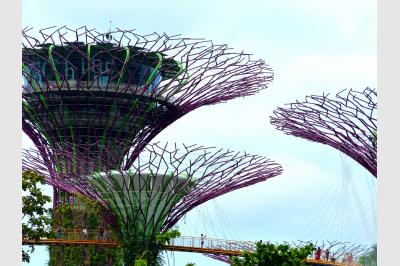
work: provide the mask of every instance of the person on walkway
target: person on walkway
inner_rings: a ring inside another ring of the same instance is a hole
[[[88,232],[86,228],[84,228],[82,232],[83,232],[83,236],[85,240],[86,238],[87,240]]]
[[[61,226],[58,226],[56,232],[56,238],[59,239],[61,238],[61,234],[62,230]]]
[[[99,240],[104,240],[104,236],[105,230],[103,226],[101,225],[100,224],[98,231],[99,235],[98,239],[99,237]]]
[[[332,262],[336,262],[335,254],[333,252],[332,255],[330,257],[330,261]]]
[[[110,236],[112,235],[111,229],[110,231],[104,230],[103,239],[103,240],[108,241],[110,240],[109,237]]]
[[[321,260],[321,255],[322,251],[320,247],[319,246],[315,253],[315,260]]]
[[[343,264],[347,262],[348,258],[348,253],[347,253],[343,256],[342,261]]]
[[[329,261],[330,253],[329,249],[326,249],[325,252],[325,257],[326,261]]]
[[[352,265],[354,261],[353,255],[350,253],[348,257],[348,261],[350,265]]]
[[[321,255],[321,260],[324,261],[326,260],[326,250],[322,250]]]
[[[205,235],[201,234],[201,247],[202,249],[204,245]]]

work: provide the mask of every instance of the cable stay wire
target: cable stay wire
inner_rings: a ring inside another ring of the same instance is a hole
[[[233,239],[241,240],[239,236],[239,235],[230,221],[228,217],[221,206],[219,204],[217,200],[218,199],[213,199],[213,201],[212,201],[215,207],[215,211],[218,217],[221,216],[222,222],[223,220],[224,228],[225,228],[229,230],[235,238]]]
[[[358,213],[359,221],[360,226],[356,228],[360,229],[363,228],[364,230],[364,234],[369,236],[369,239],[372,240],[374,239],[371,226],[369,221],[371,221],[367,216],[365,204],[361,200],[359,190],[355,183],[355,179],[353,175],[351,165],[350,167],[349,159],[345,157],[340,153],[341,158],[343,167],[345,169],[343,177],[344,180],[347,184],[348,193],[349,197],[349,202],[352,198],[355,205],[355,209],[354,211]],[[365,184],[369,185],[368,179],[366,182],[363,182],[364,186]],[[371,202],[374,200],[370,196],[369,201]],[[349,225],[355,221],[350,221]],[[369,192],[369,196],[371,195]]]
[[[332,185],[326,184],[325,186],[330,188],[314,205],[312,209],[306,214],[302,222],[296,224],[294,228],[290,232],[288,237],[292,239],[295,233],[296,237],[302,239],[306,237],[311,240],[317,235],[321,236],[325,235],[326,239],[347,239],[356,242],[361,241],[367,235],[370,240],[374,239],[372,228],[376,228],[375,206],[374,208],[375,197],[371,197],[373,194],[369,179],[367,183],[369,191],[368,196],[361,199],[358,186],[356,186],[352,171],[348,161],[347,162],[341,153],[341,165],[342,171],[341,178],[337,178],[331,182]],[[370,224],[373,219],[373,225]]]
[[[291,238],[297,233],[296,237],[302,237],[305,231],[306,232],[311,226],[315,231],[315,226],[318,225],[318,219],[320,215],[321,217],[321,211],[326,204],[326,202],[330,202],[331,194],[334,194],[334,190],[336,190],[338,186],[339,188],[338,180],[334,179],[336,180],[329,181],[331,182],[325,187],[329,187],[334,188],[332,193],[332,190],[327,191],[327,193],[323,193],[322,197],[314,203],[314,204],[306,213],[301,220],[301,222],[297,223],[293,229],[289,231],[288,235],[286,237],[287,239]],[[300,230],[303,232],[299,234],[298,233]],[[303,230],[300,228],[303,227]]]

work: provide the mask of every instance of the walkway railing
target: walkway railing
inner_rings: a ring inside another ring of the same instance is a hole
[[[58,231],[56,230],[51,231],[51,236],[48,238],[43,238],[38,241],[26,239],[23,239],[22,244],[47,245],[89,245],[100,246],[115,247],[120,245],[114,240],[110,231],[103,231],[103,232],[96,230],[86,230],[86,232],[81,229],[63,229]]]
[[[178,251],[195,252],[213,254],[229,255],[234,256],[239,256],[243,255],[243,250],[247,250],[255,247],[255,243],[247,241],[239,241],[219,239],[200,237],[192,237],[182,236],[184,237],[173,238],[165,247],[167,250]]]
[[[84,231],[84,229],[63,229],[61,230],[54,230],[51,232],[54,237],[54,239],[67,240],[74,240],[79,241],[83,240],[88,241],[96,241],[115,242],[115,241],[112,236],[112,232],[107,230],[102,231],[96,230],[88,230]]]
[[[244,249],[249,249],[255,246],[255,244],[251,242],[219,239],[200,237],[179,237],[173,239],[165,245],[165,250],[206,253],[237,256],[241,256]],[[86,230],[70,229],[56,230],[51,232],[51,238],[42,239],[37,242],[33,240],[24,239],[22,244],[51,245],[90,245],[114,247],[120,245],[113,237],[111,231]]]

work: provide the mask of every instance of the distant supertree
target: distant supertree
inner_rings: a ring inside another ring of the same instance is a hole
[[[195,207],[209,200],[234,190],[257,183],[278,175],[283,171],[280,165],[263,157],[212,148],[207,148],[195,145],[178,147],[170,145],[148,144],[136,159],[129,170],[102,170],[94,171],[89,169],[97,169],[95,165],[88,167],[86,160],[81,160],[86,155],[69,152],[65,149],[54,151],[74,164],[66,164],[65,167],[74,167],[68,171],[60,171],[56,169],[61,167],[56,161],[50,164],[40,156],[39,152],[33,150],[25,152],[23,162],[24,169],[34,169],[46,177],[47,182],[70,193],[83,195],[101,203],[104,208],[104,216],[114,228],[122,245],[124,253],[124,261],[128,266],[137,257],[146,252],[148,261],[155,261],[159,253],[155,242],[157,235],[173,227],[183,215]]]
[[[287,134],[328,145],[344,153],[355,160],[376,177],[377,173],[377,93],[375,89],[366,88],[364,91],[356,91],[351,89],[342,91],[334,97],[329,97],[329,94],[320,96],[307,96],[304,102],[289,103],[287,108],[278,108],[271,117],[271,124],[276,126],[277,129],[282,131]]]

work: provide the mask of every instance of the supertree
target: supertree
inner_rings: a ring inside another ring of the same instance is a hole
[[[113,206],[104,217],[117,228],[129,220],[116,210],[110,199],[113,195],[100,194],[103,182],[92,183],[110,177],[110,189],[121,181],[147,179],[142,175],[143,169],[137,174],[129,174],[142,151],[156,135],[169,125],[189,112],[205,105],[209,105],[253,94],[266,87],[273,77],[271,69],[261,60],[251,60],[249,55],[242,52],[236,53],[225,45],[215,45],[210,41],[158,34],[140,35],[133,31],[120,30],[104,33],[82,27],[77,29],[61,28],[46,28],[33,35],[28,27],[23,31],[22,70],[24,83],[22,96],[23,115],[22,124],[23,130],[35,144],[43,164],[47,167],[47,182],[54,187],[54,206],[61,202],[65,191],[72,194],[80,193],[99,201],[105,206]],[[173,225],[181,217],[179,212],[171,212],[171,217],[167,219],[161,211],[162,227],[148,227],[146,218],[141,217],[135,237],[142,235],[142,240]],[[267,179],[265,174],[248,180],[240,174],[233,179],[234,183],[217,192],[211,188],[219,187],[212,178],[206,183],[214,186],[208,187],[214,194],[205,193],[209,198],[194,196],[204,201],[237,188],[255,183]],[[146,172],[149,180],[154,180],[151,189],[163,188],[167,194],[169,188],[164,187],[164,182],[182,185],[190,195],[191,184],[180,180],[181,176],[168,176],[164,173]],[[121,229],[120,234],[122,241],[133,241],[133,232]],[[137,211],[139,202],[120,201],[127,204]],[[168,209],[181,199],[178,192]],[[272,176],[280,173],[280,168],[274,170]],[[82,183],[89,175],[94,178]],[[91,182],[91,189],[84,188]],[[197,205],[193,203],[186,211]],[[191,202],[186,195],[185,202]],[[222,176],[230,176],[225,171]]]
[[[129,170],[103,170],[95,165],[87,167],[87,160],[82,160],[87,155],[74,153],[64,149],[53,151],[75,165],[67,164],[75,170],[58,172],[58,162],[49,163],[41,157],[38,151],[32,150],[24,152],[23,166],[27,169],[34,169],[44,176],[49,184],[61,188],[70,193],[83,195],[100,203],[103,208],[102,212],[109,224],[112,224],[118,238],[122,245],[125,264],[129,265],[139,256],[143,254],[151,265],[155,264],[160,251],[157,245],[156,236],[161,233],[173,227],[182,216],[195,207],[209,200],[231,191],[263,181],[280,174],[282,170],[280,165],[264,157],[213,148],[208,148],[195,145],[187,146],[148,144],[135,160]]]
[[[83,27],[73,30],[66,27],[42,29],[35,35],[27,28],[23,30],[22,71],[24,81],[22,97],[23,112],[22,127],[46,160],[54,159],[53,149],[69,149],[74,152],[78,152],[78,148],[90,155],[85,157],[88,161],[102,159],[104,169],[129,169],[145,145],[166,127],[189,112],[199,107],[253,94],[266,87],[273,77],[271,69],[261,60],[251,60],[248,54],[232,52],[226,45],[215,45],[210,41],[158,34],[140,35],[134,31],[116,30],[112,32],[102,33]],[[54,198],[56,203],[58,195],[55,189]]]
[[[288,107],[275,109],[274,114],[270,119],[271,124],[286,134],[306,139],[312,141],[328,145],[346,154],[368,170],[372,174],[377,177],[377,93],[376,89],[367,88],[362,91],[356,91],[352,89],[339,92],[336,97],[332,97],[328,94],[320,96],[313,95],[306,97],[304,102],[300,102],[290,103]]]

